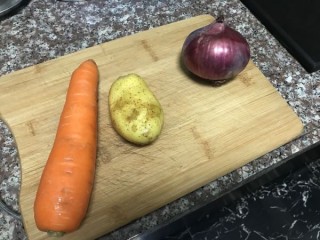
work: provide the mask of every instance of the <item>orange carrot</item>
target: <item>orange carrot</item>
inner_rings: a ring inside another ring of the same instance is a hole
[[[99,77],[97,65],[93,60],[87,60],[80,65],[72,74],[63,110],[61,114],[59,123],[52,149],[42,174],[36,197],[34,204],[34,215],[36,224],[39,230],[59,235],[65,233],[74,231],[78,229],[86,214],[90,199],[94,180],[97,144],[97,102],[98,80]]]

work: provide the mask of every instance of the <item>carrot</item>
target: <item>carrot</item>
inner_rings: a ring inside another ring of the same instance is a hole
[[[85,217],[89,203],[94,182],[97,142],[97,101],[98,81],[99,75],[96,63],[92,60],[87,60],[82,63],[72,74],[63,110],[61,114],[59,123],[52,149],[50,153],[42,174],[36,195],[34,206],[34,216],[36,224],[39,230],[48,232],[52,235],[59,235],[77,230]]]

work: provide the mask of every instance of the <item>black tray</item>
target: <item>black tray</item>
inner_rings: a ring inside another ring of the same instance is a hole
[[[295,57],[306,70],[311,73],[320,69],[320,0],[241,0],[242,3],[248,8],[288,51],[293,57]]]

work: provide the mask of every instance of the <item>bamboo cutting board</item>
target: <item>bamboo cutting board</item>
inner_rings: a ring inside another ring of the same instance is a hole
[[[33,203],[40,176],[53,142],[60,112],[61,112],[69,79],[72,72],[82,61],[91,58],[97,62],[100,72],[99,101],[99,146],[95,186],[87,217],[78,231],[66,235],[61,239],[94,239],[154,210],[180,197],[286,143],[299,135],[303,128],[299,119],[255,65],[251,61],[243,72],[232,81],[219,87],[215,87],[196,81],[184,71],[180,64],[179,55],[183,41],[190,32],[211,22],[213,18],[207,14],[157,28],[96,46],[3,76],[0,80],[0,103],[2,116],[11,128],[17,142],[22,168],[22,182],[20,200],[21,209],[26,231],[31,240],[47,239],[46,234],[36,229],[33,217]],[[111,127],[108,111],[108,92],[111,84],[117,77],[132,72],[142,75],[163,106],[165,117],[165,123],[161,136],[154,144],[144,147],[137,147],[122,140]]]

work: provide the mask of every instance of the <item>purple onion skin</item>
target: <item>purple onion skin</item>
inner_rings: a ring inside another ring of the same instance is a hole
[[[249,45],[245,38],[237,31],[229,27],[222,21],[215,21],[207,26],[193,31],[186,39],[183,45],[182,52],[182,61],[189,71],[202,78],[208,80],[225,80],[233,78],[241,72],[245,68],[249,61],[250,57],[250,50]]]

